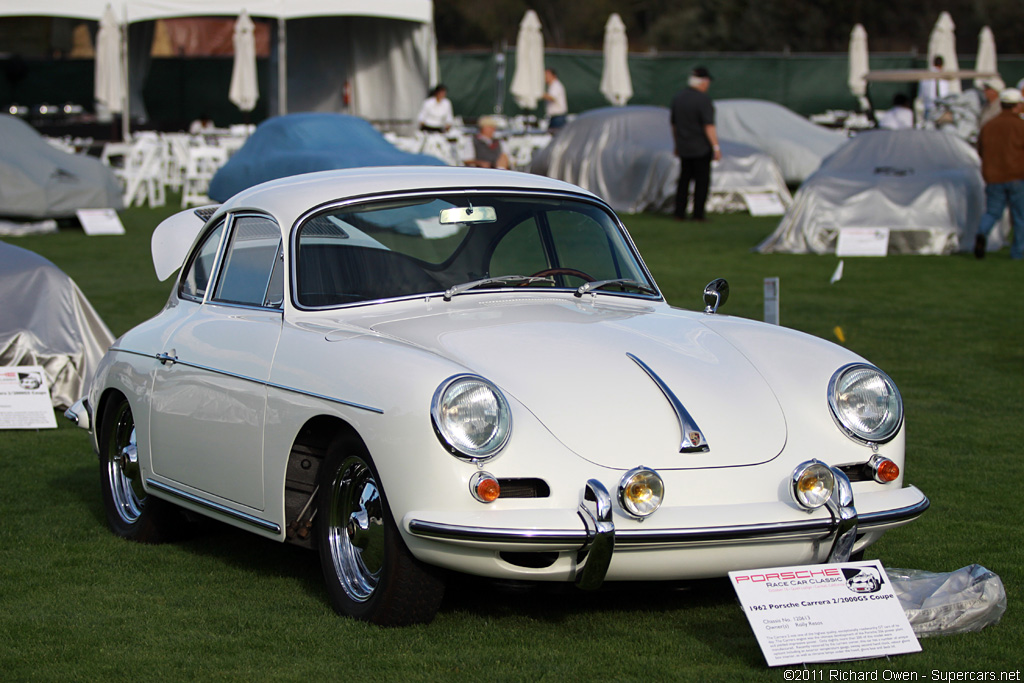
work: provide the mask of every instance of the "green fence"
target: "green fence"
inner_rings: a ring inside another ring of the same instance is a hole
[[[779,103],[803,115],[808,115],[832,109],[856,109],[858,105],[847,85],[847,56],[843,54],[713,54],[630,55],[629,62],[634,92],[630,104],[668,105],[674,93],[684,86],[690,69],[698,65],[706,66],[714,77],[710,94],[714,99],[733,98],[763,99]],[[509,51],[504,54],[506,68],[504,95],[498,89],[499,73],[496,52],[450,52],[440,54],[440,70],[456,112],[470,118],[494,112],[497,104],[505,114],[535,113],[521,111],[507,91],[515,66],[515,51]],[[603,56],[598,52],[570,52],[548,50],[544,64],[557,70],[567,92],[571,112],[579,112],[609,105],[599,91]],[[871,69],[906,69],[927,67],[924,55],[886,54],[870,56]],[[916,95],[916,84],[872,84],[871,97],[877,108],[887,108],[896,92]],[[1000,71],[1007,84],[1014,84],[1024,76],[1024,56],[1000,56]],[[973,58],[962,57],[961,68],[973,68]]]
[[[854,109],[858,106],[847,87],[847,58],[845,54],[714,54],[635,54],[628,57],[635,95],[629,103],[667,106],[673,94],[684,84],[691,67],[704,64],[715,78],[710,93],[713,98],[749,98],[775,101],[805,116],[831,109]],[[185,126],[202,113],[210,114],[218,125],[244,122],[245,117],[227,98],[232,66],[231,58],[153,59],[143,95],[151,123],[164,129]],[[92,60],[0,60],[0,106],[76,103],[92,108],[93,64]],[[497,104],[509,115],[523,114],[507,91],[515,66],[515,50],[505,51],[505,78],[500,82],[496,52],[442,52],[439,56],[441,79],[447,85],[456,113],[469,119],[494,112]],[[599,89],[602,64],[601,53],[548,50],[545,63],[557,70],[566,87],[571,113],[608,106]],[[871,55],[872,69],[925,68],[925,57],[906,54]],[[914,84],[877,84],[872,87],[872,99],[879,108],[887,108],[895,92],[916,93]],[[1009,85],[1024,77],[1024,56],[1000,56],[1000,72]],[[261,93],[269,92],[268,59],[257,61]],[[249,120],[257,123],[267,117],[267,97],[261,97]],[[961,68],[973,67],[973,58],[961,58]]]

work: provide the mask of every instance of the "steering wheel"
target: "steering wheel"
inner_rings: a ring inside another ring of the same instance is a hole
[[[544,269],[532,274],[531,277],[544,277],[558,275],[566,275],[576,277],[588,282],[593,282],[597,279],[582,271],[571,268],[557,267],[559,268],[552,268]]]

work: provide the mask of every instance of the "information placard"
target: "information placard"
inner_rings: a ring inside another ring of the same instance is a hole
[[[76,214],[86,235],[92,236],[101,235],[125,235],[125,230],[116,211],[112,209],[106,209],[78,209]]]
[[[748,208],[749,212],[752,216],[780,216],[786,214],[786,207],[779,196],[776,192],[742,192],[741,194]]]
[[[0,429],[36,429],[57,427],[46,378],[43,369],[38,366],[29,366],[11,367],[0,367]]]
[[[730,579],[769,666],[872,658],[921,651],[919,643],[880,563],[874,560],[836,564],[800,566],[729,572]]]
[[[849,256],[867,256],[882,257],[887,256],[890,228],[842,228],[839,232],[836,248],[836,255],[840,257]]]

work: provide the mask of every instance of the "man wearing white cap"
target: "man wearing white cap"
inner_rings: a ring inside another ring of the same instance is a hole
[[[987,237],[996,223],[1001,219],[1005,209],[1009,205],[1013,226],[1013,238],[1010,255],[1014,259],[1024,258],[1024,121],[1019,115],[1024,107],[1024,96],[1018,88],[1007,88],[1000,93],[1001,113],[983,127],[979,135],[978,148],[982,161],[982,174],[986,184],[986,212],[981,220],[975,242],[974,253],[977,258],[984,258],[987,246]]]

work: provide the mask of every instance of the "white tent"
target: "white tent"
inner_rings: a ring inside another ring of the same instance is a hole
[[[271,79],[277,82],[272,97],[272,113],[292,111],[342,111],[344,83],[348,82],[353,97],[347,112],[369,119],[413,119],[431,84],[437,81],[437,62],[432,0],[273,0],[43,0],[40,6],[27,7],[23,2],[0,0],[0,16],[56,16],[100,20],[108,4],[123,24],[175,17],[200,16],[238,16],[244,9],[250,16],[277,19],[277,69]],[[131,101],[141,100],[141,83],[131,89]]]
[[[938,130],[869,130],[859,134],[822,162],[820,168],[801,185],[790,208],[775,231],[757,248],[761,252],[830,254],[835,252],[838,238],[844,228],[888,229],[888,254],[947,254],[971,248],[984,208],[984,187],[978,157],[972,146],[955,136]],[[998,249],[1004,242],[1007,230],[1005,222],[990,235],[989,248]]]

